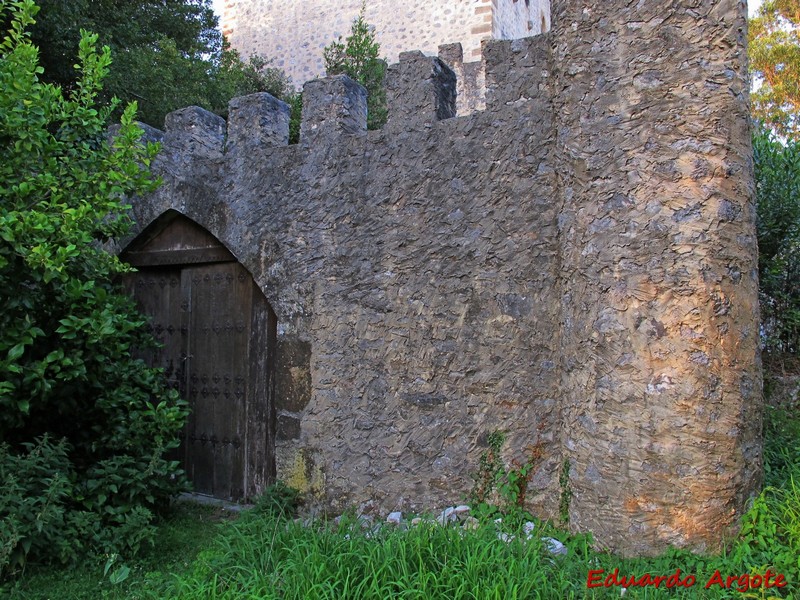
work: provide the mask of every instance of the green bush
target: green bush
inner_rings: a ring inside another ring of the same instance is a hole
[[[166,452],[177,445],[177,434],[185,419],[185,406],[174,391],[167,389],[161,371],[147,367],[134,353],[153,341],[131,299],[115,287],[114,279],[126,269],[102,244],[127,232],[130,224],[124,197],[149,192],[156,186],[147,168],[158,147],[140,144],[141,131],[134,123],[135,106],[126,107],[114,142],[107,140],[107,118],[115,106],[97,106],[96,99],[111,61],[108,49],[97,52],[96,37],[84,32],[79,48],[79,80],[68,96],[59,87],[41,83],[37,51],[25,33],[38,9],[31,0],[0,1],[0,20],[10,20],[11,29],[0,44],[0,321],[0,437],[7,445],[2,455],[5,473],[27,473],[14,484],[0,488],[1,518],[9,520],[20,506],[14,495],[25,489],[33,500],[46,498],[48,510],[36,524],[34,540],[25,517],[15,525],[10,521],[3,533],[4,556],[19,565],[21,556],[71,561],[84,550],[135,549],[147,538],[153,508],[183,485],[177,464],[163,458]],[[47,470],[67,478],[44,482]],[[67,537],[55,535],[64,525]],[[20,546],[8,550],[16,537]]]
[[[757,203],[757,219],[759,254],[760,300],[765,339],[765,348],[769,353],[784,354],[796,354],[800,346],[800,142],[791,140],[781,143],[770,131],[760,130],[753,139]]]
[[[30,552],[38,553],[42,548],[60,544],[61,540],[70,537],[65,535],[64,501],[72,494],[72,485],[68,477],[70,467],[65,441],[54,444],[45,436],[34,444],[26,444],[26,453],[17,455],[10,454],[7,445],[0,445],[0,479],[3,483],[0,502],[0,574],[5,566],[15,567],[24,565],[26,555]],[[55,552],[61,552],[69,548],[60,548]]]

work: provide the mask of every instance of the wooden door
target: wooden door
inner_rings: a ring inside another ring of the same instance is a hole
[[[127,286],[137,300],[140,310],[151,318],[150,329],[161,348],[140,353],[149,364],[163,367],[170,387],[177,389],[182,396],[186,398],[185,377],[185,367],[187,332],[187,326],[184,320],[185,314],[182,308],[182,296],[181,273],[179,268],[163,268],[146,270],[128,278]]]
[[[155,234],[147,232],[121,256],[137,267],[138,272],[130,276],[128,284],[143,312],[151,316],[151,326],[162,347],[148,358],[152,364],[163,366],[169,379],[189,403],[190,413],[179,450],[179,459],[194,487],[195,492],[229,500],[247,499],[258,494],[274,479],[274,413],[271,397],[273,379],[271,375],[276,319],[265,298],[249,274],[212,235],[187,219],[178,218]]]

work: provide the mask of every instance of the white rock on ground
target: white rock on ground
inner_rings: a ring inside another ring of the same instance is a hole
[[[402,512],[397,511],[395,512],[391,512],[387,517],[386,522],[390,524],[396,525],[400,525],[402,522]]]
[[[564,544],[558,540],[549,537],[545,537],[540,539],[543,542],[550,553],[556,555],[567,555],[568,551]]]
[[[443,525],[453,522],[457,520],[456,508],[451,506],[444,509],[437,519],[440,524]]]

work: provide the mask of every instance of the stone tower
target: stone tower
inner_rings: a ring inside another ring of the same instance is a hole
[[[516,39],[547,31],[550,27],[550,0],[407,0],[401,3],[391,0],[368,0],[366,4],[366,21],[375,26],[382,54],[390,63],[398,62],[399,52],[416,48],[428,54],[436,54],[438,45],[459,42],[464,46],[464,61],[479,61],[481,57],[481,41],[485,39]],[[363,0],[322,0],[285,2],[276,0],[227,0],[223,8],[222,28],[234,48],[246,57],[255,54],[274,59],[274,65],[283,69],[298,87],[310,79],[324,75],[323,48],[335,40],[348,34],[353,20],[358,14]]]

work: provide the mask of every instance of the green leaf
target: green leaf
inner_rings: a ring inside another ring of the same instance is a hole
[[[25,346],[20,343],[12,347],[8,352],[8,360],[12,362],[17,360],[23,355],[25,350]]]

